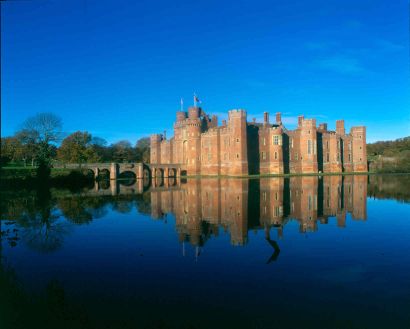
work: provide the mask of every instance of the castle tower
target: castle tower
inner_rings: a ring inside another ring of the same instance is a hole
[[[161,147],[162,135],[160,134],[152,134],[150,140],[150,163],[153,164],[160,164],[161,162]]]
[[[248,173],[247,143],[247,127],[246,118],[247,116],[246,111],[240,109],[238,110],[232,110],[228,112],[229,117],[229,121],[228,125],[230,130],[230,137],[231,141],[230,146],[230,153],[231,165],[229,171],[229,175],[247,175]]]
[[[201,154],[201,132],[202,128],[200,116],[201,110],[199,107],[190,107],[188,110],[188,118],[186,128],[186,140],[184,140],[183,151],[183,159],[186,166],[188,175],[193,175],[200,174]]]
[[[346,135],[345,134],[345,131],[344,120],[337,120],[336,123],[336,133],[342,136]]]
[[[270,138],[269,143],[270,147],[269,153],[270,163],[270,167],[269,172],[275,174],[284,174],[284,168],[283,145],[283,131],[281,127],[274,127],[270,129]]]
[[[317,151],[317,138],[316,119],[303,119],[301,123],[300,132],[300,155],[301,171],[305,173],[314,173],[318,172]]]
[[[363,125],[358,127],[352,127],[350,134],[352,138],[352,150],[353,172],[368,172],[367,163],[366,138],[366,129]]]

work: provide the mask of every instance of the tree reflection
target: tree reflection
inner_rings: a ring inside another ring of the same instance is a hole
[[[63,244],[64,238],[70,231],[70,225],[60,217],[51,200],[50,190],[46,189],[37,191],[37,197],[35,211],[26,214],[17,220],[17,225],[22,228],[22,240],[32,249],[43,253],[46,252],[51,252],[60,248]]]

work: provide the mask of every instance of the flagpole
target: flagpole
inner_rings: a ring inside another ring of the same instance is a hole
[[[181,108],[181,112],[183,112],[183,98],[180,99]]]
[[[197,97],[195,92],[193,97],[194,101],[194,107],[196,107],[197,106],[196,101]]]

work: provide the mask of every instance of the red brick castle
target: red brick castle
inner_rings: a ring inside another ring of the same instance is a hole
[[[306,119],[302,116],[298,116],[298,127],[294,130],[287,130],[281,120],[281,113],[276,113],[275,123],[270,123],[269,114],[265,111],[263,123],[259,123],[255,121],[247,122],[247,115],[245,110],[232,110],[228,112],[228,121],[224,120],[219,127],[217,117],[207,115],[200,107],[195,106],[188,108],[188,113],[181,111],[177,112],[174,127],[174,137],[166,139],[165,134],[156,134],[151,136],[151,152],[150,156],[151,164],[175,164],[188,175],[226,175],[231,176],[255,174],[316,173],[367,172],[366,137],[366,130],[365,126],[351,127],[350,133],[346,134],[343,120],[336,121],[336,131],[327,130],[327,123],[316,125],[316,119]]]

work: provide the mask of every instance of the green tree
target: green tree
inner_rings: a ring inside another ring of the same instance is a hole
[[[22,146],[19,140],[15,137],[4,137],[6,138],[1,138],[1,164],[5,164],[9,162],[13,162],[21,160],[20,159],[19,154],[22,147]]]
[[[131,143],[130,142],[126,140],[122,140],[112,145],[113,153],[113,160],[116,162],[128,162],[135,161],[135,151],[132,147]]]
[[[92,144],[92,135],[86,132],[77,131],[67,137],[63,140],[61,145],[57,152],[57,158],[65,162],[78,163],[91,162],[95,162],[99,160],[98,156]]]
[[[148,137],[144,137],[140,139],[139,139],[136,144],[136,161],[147,163],[149,163],[150,159],[150,138]]]

